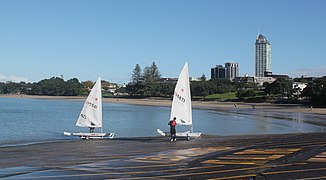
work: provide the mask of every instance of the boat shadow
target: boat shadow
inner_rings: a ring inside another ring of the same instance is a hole
[[[111,139],[109,140],[118,141],[125,141],[142,142],[165,142],[169,141],[169,137],[166,137],[154,136],[152,137],[123,137]]]

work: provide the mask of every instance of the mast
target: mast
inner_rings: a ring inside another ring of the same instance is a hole
[[[99,101],[99,106],[100,110],[99,108],[99,113],[101,124],[101,133],[103,133],[103,122],[102,109],[103,105],[102,107],[102,88],[101,77],[99,77],[99,97],[98,95]]]

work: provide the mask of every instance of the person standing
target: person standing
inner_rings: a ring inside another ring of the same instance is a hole
[[[173,118],[173,119],[169,121],[168,125],[170,125],[170,132],[171,138],[171,142],[174,141],[176,141],[176,128],[175,128],[177,124],[176,121],[176,117]]]

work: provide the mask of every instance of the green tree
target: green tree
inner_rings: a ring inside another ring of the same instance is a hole
[[[299,77],[301,78],[294,78],[293,81],[295,82],[308,83],[309,83],[309,80],[308,80],[303,77]]]
[[[75,96],[79,95],[83,87],[83,86],[79,81],[77,78],[72,78],[74,79],[71,79],[66,82],[65,83],[65,91],[63,95],[68,96]]]
[[[67,81],[65,81],[62,79],[57,77],[53,77],[49,79],[44,79],[40,81],[37,83],[29,84],[31,83],[26,84],[25,92],[26,94],[35,95],[40,95],[59,96],[75,96],[80,95],[81,91],[82,90],[84,86],[79,81],[77,78],[73,78]]]
[[[142,76],[142,72],[141,68],[139,64],[136,64],[136,65],[133,71],[132,78],[132,83],[137,84],[141,82]]]
[[[157,66],[155,62],[154,61],[150,67],[145,67],[144,69],[143,76],[145,83],[146,84],[150,83],[154,83],[158,81],[160,79],[161,75]]]
[[[244,100],[246,96],[245,95],[246,90],[242,89],[238,89],[236,95],[237,98],[241,100]]]
[[[95,82],[88,80],[84,82],[81,83],[87,88],[92,88],[92,86],[93,86]]]
[[[163,96],[168,97],[173,96],[174,88],[175,88],[175,84],[167,83],[161,83],[156,85],[158,85],[158,86],[156,90],[160,93],[160,96]]]
[[[289,97],[292,93],[292,81],[289,80],[284,78],[278,78],[272,83],[267,85],[265,89],[265,93],[268,94],[276,96],[281,95],[279,96],[285,97]]]
[[[207,78],[206,78],[205,74],[202,74],[202,76],[200,78],[201,81],[206,81]]]
[[[38,83],[34,82],[35,83],[29,84],[27,89],[26,94],[31,95],[42,95],[42,90]]]
[[[317,105],[326,106],[326,76],[323,77],[318,79],[317,79],[312,82],[308,83],[307,87],[303,89],[302,96],[305,97],[306,97],[310,99],[312,103],[316,104]]]
[[[65,90],[64,84],[64,80],[58,77],[51,77],[53,78],[41,80],[38,84],[41,88],[42,90],[42,95],[59,96],[64,94]]]
[[[199,82],[192,82],[191,86],[192,96],[203,96],[204,100],[205,99],[207,95],[211,94],[210,91],[210,83],[208,82],[201,81]]]
[[[251,98],[255,97],[256,94],[255,94],[254,90],[250,89],[246,91],[244,95],[245,95],[245,97]]]
[[[139,97],[144,97],[145,85],[141,83],[135,84],[129,83],[128,85],[127,83],[125,90],[130,96]]]
[[[5,83],[0,82],[0,94],[6,94],[4,93],[5,89]]]
[[[236,96],[238,98],[242,100],[246,99],[247,98],[252,98],[256,96],[255,92],[253,92],[255,91],[251,89],[247,90],[241,89],[237,91]]]
[[[210,90],[209,94],[221,94],[229,92],[234,91],[234,86],[230,80],[222,79],[211,79],[208,83],[208,87]]]
[[[8,81],[5,83],[1,83],[0,86],[0,93],[4,94],[15,93],[20,93],[22,89],[25,85],[25,83],[23,82],[19,83],[11,82],[13,81]]]

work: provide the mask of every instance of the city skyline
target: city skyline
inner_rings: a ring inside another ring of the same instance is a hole
[[[80,81],[95,80],[99,76],[108,81],[118,83],[126,83],[130,81],[132,71],[137,63],[143,68],[155,61],[163,77],[177,77],[184,63],[188,61],[190,77],[199,77],[204,73],[208,78],[210,74],[210,68],[228,61],[239,62],[239,76],[249,75],[254,77],[255,71],[255,37],[260,33],[267,37],[273,46],[272,65],[272,71],[276,74],[287,74],[292,77],[309,76],[324,76],[326,71],[326,63],[324,54],[326,50],[325,41],[326,22],[322,18],[326,16],[325,6],[326,2],[321,0],[311,1],[302,0],[272,1],[260,1],[256,0],[244,1],[235,0],[207,1],[150,1],[146,0],[134,1],[106,1],[98,0],[89,2],[76,0],[68,1],[59,0],[53,1],[43,1],[39,0],[21,1],[0,1],[0,23],[2,27],[0,31],[0,81],[17,81],[34,82],[63,74],[65,79],[77,77]]]
[[[236,62],[225,62],[224,64],[224,68],[222,65],[216,65],[216,66],[211,68],[211,79],[226,79],[232,81],[234,81],[234,79],[239,78],[239,70],[238,63]]]
[[[272,72],[271,66],[272,68],[271,59],[271,45],[267,38],[261,34],[260,34],[258,35],[257,36],[255,46],[255,77],[265,77],[265,73],[268,72]]]

